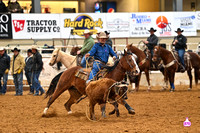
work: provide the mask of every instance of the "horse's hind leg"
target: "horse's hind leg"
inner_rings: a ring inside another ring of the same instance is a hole
[[[188,90],[191,90],[192,88],[192,78],[193,78],[191,73],[191,69],[186,71],[188,72],[187,73],[189,77],[190,83]]]
[[[66,90],[68,89],[64,87],[59,89],[57,87],[56,89],[52,96],[50,97],[46,107],[43,112],[43,116],[45,116],[47,112],[47,111],[52,103]]]
[[[82,95],[76,88],[72,87],[69,89],[68,90],[70,94],[70,97],[66,103],[64,105],[66,109],[68,112],[68,114],[71,114],[72,113],[71,109],[71,105],[75,103]]]

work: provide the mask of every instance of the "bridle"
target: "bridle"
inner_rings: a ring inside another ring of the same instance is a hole
[[[58,57],[58,56],[60,49],[58,49],[54,62],[51,64],[55,64]]]
[[[154,55],[157,59],[159,54],[160,56],[160,49],[156,48],[153,49],[157,51],[156,54],[154,51]]]

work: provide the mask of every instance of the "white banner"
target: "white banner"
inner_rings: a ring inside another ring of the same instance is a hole
[[[196,26],[197,30],[200,30],[200,11],[197,11],[196,14]]]
[[[113,38],[128,37],[129,37],[129,31],[130,27],[129,20],[129,14],[127,13],[109,13],[107,14],[106,15],[106,30],[110,31],[110,37]]]
[[[152,28],[152,19],[150,15],[152,14],[150,13],[131,13],[129,14],[130,28],[130,37],[146,37],[150,35],[148,31],[150,28],[151,26]]]
[[[66,38],[83,38],[83,33],[85,29],[89,29],[93,34],[93,38],[96,38],[96,34],[98,30],[104,31],[106,30],[110,31],[110,38],[131,37],[146,37],[150,35],[148,30],[152,27],[158,31],[154,33],[159,37],[169,37],[176,36],[175,29],[180,28],[184,30],[183,35],[188,36],[196,36],[196,29],[200,29],[200,12],[183,12],[146,12],[144,13],[92,13],[82,14],[78,13],[60,14],[12,14],[12,25],[13,39],[43,39]]]
[[[173,13],[174,15],[174,22],[175,22],[173,26],[175,31],[176,30],[178,29],[176,28],[182,28],[180,29],[184,30],[183,35],[188,36],[196,36],[197,34],[196,29],[196,25],[195,12],[177,12]]]
[[[13,39],[47,39],[60,38],[60,19],[59,14],[12,14],[12,25],[13,35]]]
[[[89,13],[87,14],[62,14],[60,15],[61,25],[61,38],[69,38],[70,36],[73,37],[77,38],[81,38],[85,29],[87,29],[93,32],[93,37],[96,37],[96,34],[98,30],[105,30],[106,22],[106,18],[104,13],[98,14],[93,13]],[[72,36],[70,35],[71,31],[72,30],[73,30],[74,36]]]

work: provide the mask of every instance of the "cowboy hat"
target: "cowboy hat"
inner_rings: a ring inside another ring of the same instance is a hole
[[[185,30],[182,30],[179,28],[178,27],[176,32],[175,30],[176,34],[178,32],[183,32]]]
[[[33,50],[29,49],[28,48],[27,53],[32,53],[32,51]]]
[[[87,29],[85,30],[84,30],[83,34],[88,34],[92,35],[93,33]]]
[[[103,32],[100,28],[97,32],[97,34],[101,34],[99,33]]]
[[[157,30],[151,27],[149,31],[148,29],[149,32],[152,31],[156,32]]]
[[[6,50],[2,47],[0,47],[0,51]]]
[[[101,32],[98,37],[99,38],[106,38],[107,40],[108,37],[105,32]]]
[[[32,45],[31,49],[37,49],[39,48],[35,45]]]
[[[11,49],[12,52],[16,51],[20,52],[20,48],[19,50],[16,46],[12,51]]]
[[[110,33],[110,31],[105,31],[105,32],[108,36]]]

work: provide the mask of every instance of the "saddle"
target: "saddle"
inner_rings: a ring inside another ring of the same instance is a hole
[[[189,52],[185,52],[184,56],[184,60],[185,68],[186,70],[190,69],[191,66],[190,61],[190,57],[191,59]],[[178,52],[174,50],[172,50],[172,53],[174,57],[176,62],[177,62],[179,67],[178,68],[177,72],[180,72],[180,69],[183,67],[180,61],[180,59],[178,55]]]
[[[103,65],[103,66],[100,71],[96,74],[95,79],[96,80],[97,80],[104,77],[106,74],[107,73],[114,70],[119,62],[119,60],[117,60],[115,61],[113,66]],[[75,76],[80,78],[86,81],[87,79],[88,81],[89,75],[92,69],[90,68],[85,69],[87,68],[82,68],[80,69],[76,72]]]

